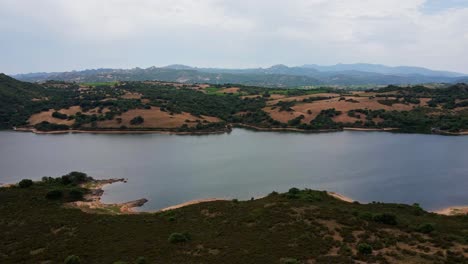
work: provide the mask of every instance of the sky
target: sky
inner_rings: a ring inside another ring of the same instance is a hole
[[[420,66],[440,70],[448,70],[468,73],[468,0],[246,0],[22,0],[0,0],[0,71],[9,74],[36,72],[65,71],[98,68],[128,68],[183,64],[202,67],[246,68],[251,67],[266,67],[276,64],[296,65],[311,64],[329,65],[339,63],[376,63],[394,66],[401,65]]]

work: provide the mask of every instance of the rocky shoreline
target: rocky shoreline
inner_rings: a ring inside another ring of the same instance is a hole
[[[101,198],[104,192],[103,187],[106,185],[118,182],[127,182],[127,180],[123,178],[118,179],[95,180],[82,184],[82,188],[87,188],[90,192],[84,196],[84,201],[79,201],[73,202],[68,204],[68,206],[78,208],[85,212],[96,213],[126,214],[131,214],[135,213],[134,208],[143,206],[148,200],[144,198],[136,200],[123,203],[118,203],[106,204],[101,202]]]

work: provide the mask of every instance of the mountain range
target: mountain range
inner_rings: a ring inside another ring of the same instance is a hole
[[[265,68],[230,69],[222,68],[200,68],[177,64],[159,67],[124,69],[114,69],[106,68],[67,72],[37,73],[20,74],[11,76],[22,81],[41,82],[48,80],[55,80],[77,82],[140,81],[153,80],[188,83],[208,83],[217,84],[234,83],[248,85],[275,87],[284,87],[326,85],[348,86],[353,85],[386,85],[393,84],[398,85],[432,83],[454,83],[466,81],[468,78],[467,74],[445,71],[437,71],[425,68],[405,66],[393,67],[383,65],[358,63],[360,64],[341,64],[326,66],[312,64],[290,67],[280,64]]]

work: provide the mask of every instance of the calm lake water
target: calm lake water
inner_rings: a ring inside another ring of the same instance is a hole
[[[0,132],[0,183],[12,183],[24,178],[39,179],[43,176],[59,176],[74,170],[85,172],[96,178],[128,178],[128,183],[119,183],[107,186],[103,202],[120,202],[144,198],[150,200],[141,210],[153,210],[195,199],[218,197],[246,199],[265,195],[274,190],[283,192],[295,187],[334,191],[364,202],[377,201],[411,203],[417,202],[427,209],[437,209],[448,206],[468,204],[468,137],[453,137],[432,135],[398,134],[375,132],[343,132],[319,134],[282,133],[272,132],[255,132],[235,128],[231,134],[191,136],[148,134],[144,135],[105,135],[85,134],[41,135],[6,131]]]

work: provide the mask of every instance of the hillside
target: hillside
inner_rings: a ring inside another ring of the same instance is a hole
[[[171,65],[164,67],[157,67],[126,69],[101,69],[55,73],[36,73],[15,75],[14,77],[23,81],[38,82],[49,80],[58,80],[72,82],[99,82],[122,81],[139,81],[152,80],[187,83],[205,83],[216,84],[233,83],[247,85],[273,87],[290,87],[320,85],[371,85],[441,83],[448,83],[455,82],[464,74],[442,71],[435,71],[423,68],[413,67],[390,67],[381,65],[365,64],[341,64],[333,66],[306,65],[298,67],[290,67],[283,65],[275,65],[269,68],[233,69],[211,68],[199,68],[182,65]]]
[[[426,212],[416,205],[372,203],[368,204],[350,203],[338,200],[321,191],[291,189],[287,194],[272,193],[264,198],[248,201],[216,201],[197,204],[159,213],[123,214],[118,211],[104,211],[97,209],[86,213],[70,207],[69,202],[84,199],[82,195],[90,191],[85,188],[79,188],[74,184],[82,182],[85,187],[91,184],[70,175],[82,175],[74,173],[57,179],[45,177],[42,182],[30,183],[22,182],[20,187],[0,188],[0,209],[1,263],[61,263],[68,257],[73,255],[84,263],[142,263],[466,263],[468,256],[468,222],[466,216],[444,216]]]
[[[42,94],[40,98],[27,97],[21,102],[25,105],[16,116],[6,116],[5,127],[18,126],[22,129],[40,132],[78,130],[84,131],[115,132],[137,131],[144,132],[199,133],[220,133],[229,131],[234,125],[258,130],[315,132],[354,129],[389,130],[402,132],[425,133],[466,134],[468,130],[468,93],[466,84],[453,85],[445,88],[430,88],[422,86],[407,87],[389,86],[384,88],[350,92],[346,90],[331,88],[309,89],[277,89],[247,86],[197,84],[185,85],[179,83],[147,82],[128,82],[77,84],[61,82],[48,82],[36,87]],[[11,105],[9,111],[17,111]],[[25,83],[17,82],[21,86]]]
[[[4,74],[0,74],[0,129],[12,128],[14,126],[27,125],[27,119],[33,114],[49,108],[61,108],[71,104],[70,97],[74,96],[72,91],[75,86],[68,84],[69,90],[65,90],[59,87],[49,87],[42,85],[19,81]]]

